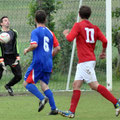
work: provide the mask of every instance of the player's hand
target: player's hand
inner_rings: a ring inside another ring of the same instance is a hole
[[[63,35],[66,37],[69,33],[69,29],[65,29],[63,32]]]
[[[20,56],[17,56],[15,61],[12,65],[12,67],[16,67],[16,64],[17,66],[20,60]]]
[[[0,58],[0,63],[3,69],[6,70],[5,63],[4,62],[4,58]]]
[[[24,54],[25,56],[28,51],[27,47],[25,50],[24,48]]]
[[[18,56],[16,57],[17,61],[20,61],[20,56]]]
[[[4,62],[4,58],[0,58],[0,63]]]
[[[102,52],[99,56],[100,59],[105,59],[106,57],[106,53],[104,52]]]

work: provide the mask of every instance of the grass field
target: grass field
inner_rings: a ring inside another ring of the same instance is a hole
[[[15,91],[16,96],[12,97],[8,96],[0,96],[0,120],[67,120],[70,118],[65,118],[59,115],[53,116],[47,116],[50,111],[50,109],[49,104],[46,105],[44,110],[43,111],[39,113],[37,112],[39,100],[33,96],[31,95],[16,95],[20,92],[25,92],[25,89],[22,84],[23,80],[22,78],[22,81],[13,87],[14,93]],[[23,77],[26,70],[27,69],[24,69],[31,60],[31,53],[26,56],[23,55],[23,51],[25,47],[29,45],[30,34],[33,27],[29,26],[27,23],[27,17],[29,6],[28,8],[29,2],[32,0],[0,0],[0,16],[7,15],[10,19],[12,28],[14,28],[18,31],[19,35],[18,37],[21,60],[23,71]],[[81,98],[77,108],[76,114],[74,120],[120,120],[120,115],[117,119],[115,116],[115,111],[113,105],[109,102],[103,98],[96,92],[90,91],[92,92],[82,92]],[[95,0],[83,0],[83,4],[92,6],[93,11],[93,15],[94,21],[91,19],[95,25],[96,24],[101,28],[104,33],[105,31],[105,1]],[[77,11],[78,7],[79,0],[61,0],[63,3],[63,8],[58,11],[55,17],[55,21],[57,22],[61,18],[66,16],[71,11]],[[57,107],[62,110],[68,110],[72,93],[70,92],[56,92],[54,94]],[[61,75],[55,74],[54,79],[50,81],[50,88],[53,90],[61,89],[65,89],[67,80],[67,75]],[[4,86],[7,81],[11,78],[13,77],[9,71],[9,67],[6,75],[5,73],[0,83],[0,95],[7,95],[7,91],[6,93]],[[120,96],[120,85],[119,78],[114,77],[113,84],[113,89],[112,93],[114,93],[115,97],[119,98]],[[106,85],[105,78],[105,73],[104,73],[100,71],[97,74],[98,79],[102,85]],[[117,57],[117,52],[116,48],[113,48],[113,57]],[[117,6],[119,0],[114,0],[114,5]],[[72,89],[72,82],[74,78],[74,76],[72,76],[72,80],[70,84],[70,89]],[[83,89],[88,89],[89,87],[85,84],[84,83]],[[56,24],[57,27],[61,25],[57,24]],[[76,12],[76,16],[77,16],[77,12]]]
[[[27,96],[23,95],[25,96],[18,96],[10,97],[8,96],[0,97],[0,120],[68,120],[69,118],[62,117],[61,115],[51,116],[50,116],[47,114],[51,111],[50,110],[49,104],[46,104],[45,108],[39,113],[37,112],[38,106],[38,99],[33,96]],[[81,98],[78,105],[75,116],[74,120],[118,120],[120,119],[120,115],[117,119],[115,115],[115,110],[112,104],[102,97],[96,92],[92,91],[93,92],[82,92]],[[54,93],[56,104],[59,109],[64,110],[68,110],[69,108],[70,100],[72,92],[63,92],[61,93]],[[119,94],[120,96],[120,91],[118,92],[114,91],[113,93],[117,98]]]

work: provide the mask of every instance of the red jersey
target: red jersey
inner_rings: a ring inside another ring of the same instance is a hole
[[[101,31],[97,26],[92,24],[92,23],[87,20],[84,20],[78,23],[75,23],[69,34],[66,37],[66,39],[71,42],[72,41],[73,41],[75,37],[76,39],[77,49],[77,53],[79,61],[78,61],[79,63],[89,61],[96,61],[95,53],[94,52],[97,39],[98,41],[99,39],[102,43],[103,48],[106,48],[107,46],[107,40]]]
[[[53,37],[53,46],[54,48],[60,45],[59,44],[59,43],[54,33],[52,31]]]

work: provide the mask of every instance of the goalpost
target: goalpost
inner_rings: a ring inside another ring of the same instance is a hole
[[[111,4],[111,0],[106,0],[106,37],[108,41],[107,49],[106,54],[106,84],[107,82],[106,86],[108,90],[112,90],[112,20],[111,15],[112,9],[111,11],[112,7]],[[69,90],[70,80],[71,76],[72,68],[74,57],[75,50],[76,44],[76,40],[74,40],[73,45],[71,56],[68,75],[67,81],[66,90]],[[79,5],[79,9],[82,4],[82,0],[80,0]],[[77,17],[77,22],[79,22],[79,13]]]
[[[74,56],[76,44],[76,38],[73,42],[73,46],[71,56],[69,69],[67,82],[66,89],[67,90],[69,90],[70,79],[71,77],[72,67]],[[79,14],[78,12],[77,18],[77,22],[79,22],[80,19]],[[80,0],[79,5],[79,9],[82,4],[82,0]]]
[[[111,15],[112,9],[111,11],[112,7],[111,2],[113,1],[109,0],[106,0],[106,37],[108,41],[107,52],[107,60],[106,58],[107,62],[107,65],[106,63],[107,67],[107,77],[106,75],[107,79],[107,88],[108,90],[112,90],[112,20],[111,16],[113,15]]]

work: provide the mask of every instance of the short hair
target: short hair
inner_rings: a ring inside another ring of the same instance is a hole
[[[4,18],[9,18],[7,16],[3,16],[0,20],[0,23],[2,23]]]
[[[37,10],[35,14],[35,18],[37,23],[45,23],[46,21],[46,14],[44,10]]]
[[[1,23],[2,23],[4,18],[9,18],[7,16],[3,16],[0,20],[0,25],[1,27]]]
[[[89,17],[90,17],[92,12],[90,7],[88,6],[81,6],[79,10],[79,14],[82,19],[89,19]]]

